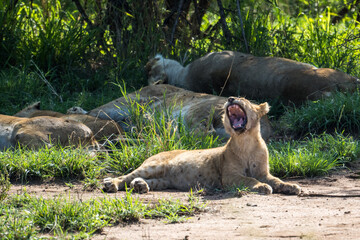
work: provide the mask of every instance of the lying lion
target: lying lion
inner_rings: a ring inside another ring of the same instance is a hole
[[[15,148],[19,146],[34,149],[38,149],[42,147],[51,147],[55,145],[68,146],[87,146],[91,148],[98,148],[98,144],[93,135],[91,130],[86,126],[84,124],[59,118],[47,116],[30,118],[24,118],[4,115],[0,115],[0,150],[4,150],[10,148]]]
[[[129,94],[106,104],[88,112],[89,115],[105,119],[112,119],[123,125],[123,129],[127,127],[124,123],[129,121],[131,109],[134,102],[144,105],[147,105],[151,108],[161,111],[166,107],[172,108],[172,118],[177,119],[181,116],[186,127],[202,133],[215,133],[222,138],[227,139],[229,136],[225,131],[222,121],[223,111],[223,104],[227,98],[207,94],[197,93],[173,86],[165,84],[151,85]],[[261,134],[266,141],[272,133],[271,125],[266,115],[261,118]]]
[[[256,99],[275,99],[279,98],[282,100],[300,103],[306,100],[316,100],[332,94],[330,93],[337,90],[346,91],[354,91],[359,85],[359,80],[344,73],[339,71],[327,68],[317,68],[309,64],[298,62],[289,59],[274,57],[256,57],[251,55],[238,52],[228,51],[210,53],[184,67],[177,61],[163,58],[161,55],[157,55],[146,64],[149,85],[161,83],[166,83],[197,92],[215,93],[225,96],[238,95]]]
[[[57,117],[66,120],[70,120],[76,122],[82,123],[89,127],[93,133],[96,140],[99,141],[106,139],[111,139],[117,136],[122,134],[123,132],[122,128],[115,122],[111,120],[105,120],[97,118],[92,116],[86,115],[87,112],[81,108],[77,107],[74,107],[68,110],[68,111],[76,114],[65,114],[67,115],[61,113],[48,110],[40,110],[40,102],[36,102],[20,111],[13,116],[31,118],[41,116],[48,116]]]
[[[124,189],[126,185],[141,193],[145,193],[150,190],[161,190],[171,188],[182,190],[188,190],[193,187],[199,186],[212,188],[216,188],[245,185],[254,191],[265,194],[270,194],[274,192],[289,194],[299,194],[301,190],[299,186],[295,184],[286,183],[275,177],[269,173],[269,156],[267,147],[260,134],[260,118],[269,111],[269,107],[267,103],[256,105],[243,98],[236,98],[230,97],[224,106],[224,127],[231,137],[225,146],[212,149],[198,150],[186,151],[188,150],[177,150],[160,153],[149,158],[137,169],[130,174],[116,178],[108,178],[104,179],[104,191],[113,192]]]

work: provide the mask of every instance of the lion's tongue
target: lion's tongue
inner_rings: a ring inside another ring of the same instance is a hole
[[[244,122],[243,118],[239,118],[241,119],[235,119],[232,121],[233,127],[234,128],[238,128],[242,127]]]
[[[234,104],[235,105],[231,105],[228,107],[229,117],[231,121],[232,127],[236,129],[236,128],[240,128],[243,127],[245,120],[245,114],[241,108],[238,105]]]

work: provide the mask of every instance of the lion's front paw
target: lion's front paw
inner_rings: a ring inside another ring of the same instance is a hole
[[[272,187],[269,185],[264,183],[260,183],[256,185],[253,189],[255,191],[261,194],[272,194]]]
[[[301,188],[300,186],[296,184],[292,184],[286,183],[281,186],[280,192],[285,193],[283,194],[295,195],[299,195],[301,192]]]
[[[150,189],[148,185],[144,179],[140,178],[136,178],[132,180],[130,184],[130,187],[134,189],[135,192],[140,193],[148,193]]]
[[[118,190],[117,184],[115,182],[113,178],[105,178],[103,181],[103,191],[108,192],[117,192]]]

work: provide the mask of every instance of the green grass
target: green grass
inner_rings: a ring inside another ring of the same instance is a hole
[[[301,141],[279,142],[272,142],[268,145],[270,154],[270,172],[279,177],[289,177],[294,176],[311,177],[324,175],[330,171],[334,170],[338,167],[343,167],[349,162],[359,159],[360,155],[360,142],[351,137],[347,137],[341,134],[334,135],[324,134],[318,136],[313,136]]]
[[[325,132],[333,133],[337,131],[338,132],[355,133],[355,136],[360,130],[360,93],[358,91],[354,93],[336,93],[331,97],[316,101],[310,102],[310,101],[298,108],[288,108],[288,109],[281,118],[279,124],[278,122],[279,127],[289,134],[292,134],[296,136],[303,136],[307,134],[317,134]]]
[[[0,205],[0,239],[27,239],[45,234],[52,235],[55,237],[66,238],[70,237],[75,239],[86,238],[97,232],[106,226],[112,226],[122,223],[137,222],[142,218],[159,218],[164,219],[169,222],[179,222],[203,210],[205,206],[191,191],[189,194],[189,200],[184,202],[169,200],[162,200],[149,204],[145,204],[133,196],[129,190],[124,198],[109,198],[105,195],[98,198],[84,201],[72,200],[70,195],[59,196],[52,199],[32,196],[25,192],[20,195],[13,195],[2,201]]]
[[[81,23],[79,13],[73,3],[66,3],[56,0],[49,1],[48,7],[43,6],[43,1],[26,2],[21,0],[12,11],[7,11],[12,1],[7,0],[0,3],[0,28],[2,35],[0,42],[0,113],[12,114],[34,101],[42,100],[45,108],[63,112],[74,105],[79,105],[89,110],[120,96],[120,92],[112,84],[126,82],[128,87],[137,89],[146,84],[146,78],[143,68],[149,58],[160,52],[165,56],[179,60],[185,64],[211,51],[229,49],[246,51],[242,40],[240,23],[237,11],[227,11],[228,28],[235,37],[228,44],[223,35],[220,25],[213,25],[219,18],[218,11],[209,9],[203,19],[202,31],[212,30],[200,37],[186,36],[189,32],[187,28],[182,30],[183,35],[171,45],[164,38],[165,34],[158,28],[162,23],[161,19],[148,20],[155,16],[150,12],[134,11],[132,17],[126,14],[119,16],[127,27],[122,28],[123,41],[118,47],[114,42],[114,36],[105,30],[107,26],[93,27]],[[312,1],[301,7],[292,5],[287,1],[277,1],[279,5],[265,1],[250,0],[242,2],[242,13],[245,29],[244,29],[251,54],[258,56],[273,56],[284,57],[312,64],[318,67],[329,67],[341,70],[357,77],[360,73],[359,51],[360,41],[355,12],[351,14],[335,25],[331,24],[331,18],[339,8],[339,2]],[[93,22],[98,15],[92,0],[86,10]],[[227,3],[227,9],[237,9],[234,1]],[[133,7],[139,7],[137,2],[129,4]],[[105,40],[106,50],[100,39]]]
[[[12,115],[34,102],[41,101],[41,105],[42,109],[49,109],[64,113],[71,107],[76,106],[80,106],[87,110],[90,110],[96,107],[107,103],[117,98],[122,96],[121,92],[118,86],[118,82],[123,83],[115,79],[109,80],[107,73],[99,72],[89,77],[86,76],[80,77],[74,73],[70,73],[62,75],[62,80],[64,83],[60,86],[48,80],[52,78],[51,73],[46,73],[40,70],[32,71],[28,69],[14,68],[0,70],[0,114]]]
[[[38,151],[23,150],[25,149],[9,150],[4,152],[0,152],[0,172],[7,172],[10,179],[17,181],[25,182],[33,180],[49,180],[53,179],[72,180],[81,180],[89,177],[92,178],[97,178],[101,176],[104,168],[101,158],[101,155],[93,157],[85,150],[79,149],[61,148],[55,149],[57,148],[47,149],[45,148]]]
[[[8,191],[10,190],[11,186],[11,184],[8,176],[8,172],[5,170],[6,171],[2,171],[0,175],[0,204],[8,195]]]

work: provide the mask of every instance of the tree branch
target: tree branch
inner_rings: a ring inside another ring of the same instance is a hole
[[[225,15],[223,6],[221,0],[217,0],[217,1],[219,8],[220,19],[222,26],[224,34],[224,35],[226,39],[227,44],[229,44],[231,40],[232,36],[228,28],[226,21],[226,17]]]
[[[86,22],[88,23],[90,27],[93,27],[93,24],[87,15],[84,9],[80,3],[79,0],[72,0],[75,4],[78,10],[85,21]]]
[[[172,30],[170,40],[170,45],[172,45],[176,29],[176,27],[178,23],[181,12],[181,10],[183,6],[184,0],[180,0],[177,12],[177,14]]]
[[[249,53],[249,49],[246,38],[244,28],[241,14],[240,7],[240,2],[241,1],[237,0],[237,5],[238,13],[240,21],[241,29],[244,42],[245,46],[246,52]]]

